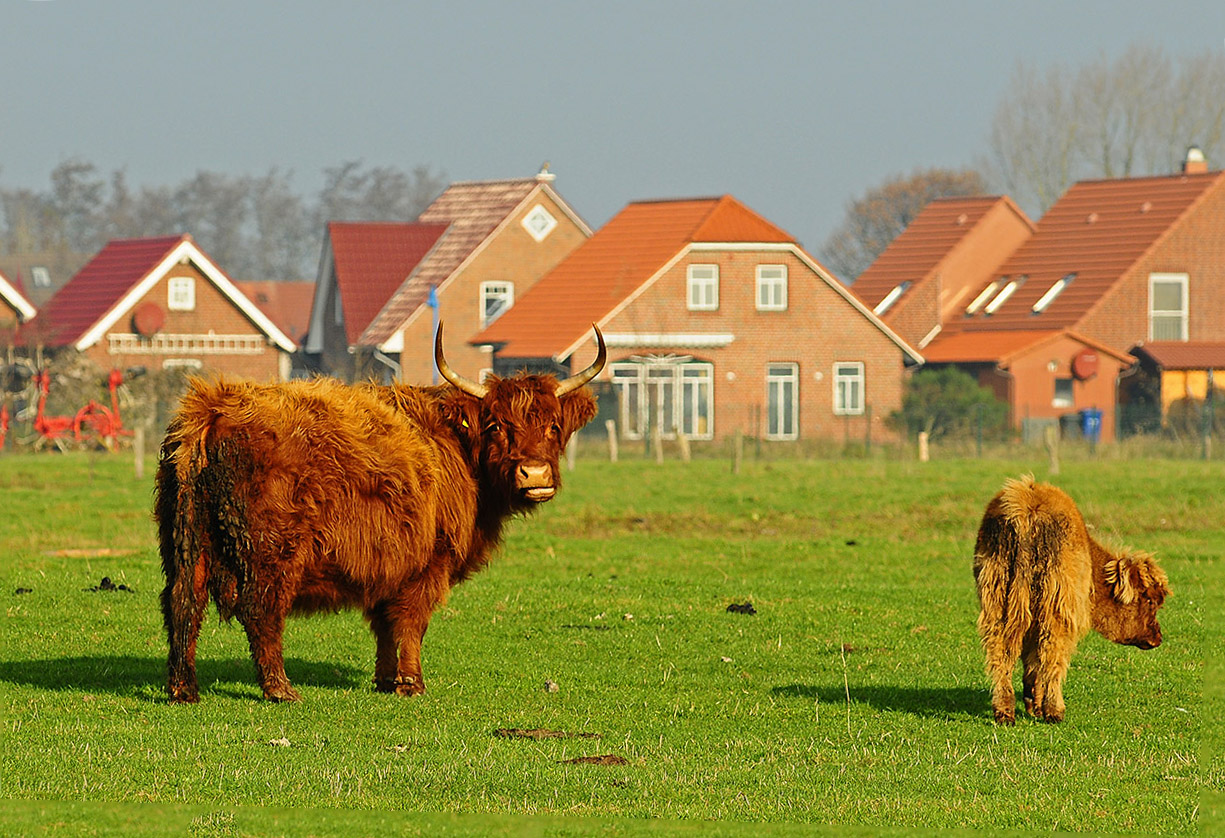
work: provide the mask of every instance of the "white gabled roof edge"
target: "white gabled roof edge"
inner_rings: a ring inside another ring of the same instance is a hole
[[[602,327],[629,305],[681,259],[692,251],[731,250],[762,250],[792,253],[817,276],[849,303],[892,341],[917,364],[924,364],[925,360],[920,353],[892,330],[840,282],[829,274],[796,243],[711,243],[703,242],[688,244],[623,300],[598,320],[596,324]],[[582,336],[552,358],[558,362],[563,361],[588,342],[589,330],[585,330]]]
[[[16,310],[22,323],[35,317],[37,311],[19,290],[0,273],[0,296]]]
[[[286,335],[236,287],[216,265],[189,239],[185,238],[156,266],[137,283],[73,345],[76,350],[82,351],[92,346],[168,273],[170,269],[184,259],[191,260],[214,285],[283,351],[292,352],[298,348],[295,342]]]

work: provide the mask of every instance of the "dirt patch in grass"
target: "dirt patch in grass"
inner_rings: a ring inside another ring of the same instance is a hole
[[[624,758],[613,754],[605,754],[594,756],[585,756],[559,761],[559,764],[579,764],[609,766],[618,766],[627,765],[628,761]]]

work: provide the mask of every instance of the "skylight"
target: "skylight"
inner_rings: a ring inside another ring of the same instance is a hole
[[[1008,282],[990,302],[984,307],[984,313],[990,315],[1000,308],[1012,295],[1024,281],[1025,277],[1019,277],[1016,279]]]
[[[1075,279],[1076,273],[1069,273],[1055,282],[1037,302],[1033,305],[1032,310],[1033,314],[1041,314],[1064,289],[1069,284]]]
[[[974,315],[999,287],[1001,281],[993,281],[967,306],[965,314],[970,315]]]
[[[904,281],[893,288],[876,306],[873,310],[874,314],[878,315],[882,314],[890,308],[911,285],[911,281]]]

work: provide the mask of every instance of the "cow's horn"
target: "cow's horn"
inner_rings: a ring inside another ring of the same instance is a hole
[[[440,322],[437,330],[435,342],[435,361],[439,372],[445,380],[458,389],[479,399],[485,397],[489,391],[487,387],[472,381],[455,372],[445,360],[442,347],[442,323]]]
[[[593,322],[592,326],[598,343],[598,352],[595,361],[587,369],[560,382],[555,392],[558,398],[583,386],[598,375],[605,366],[607,355],[605,342],[599,328]]]

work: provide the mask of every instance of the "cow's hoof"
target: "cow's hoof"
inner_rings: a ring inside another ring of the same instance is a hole
[[[398,676],[391,679],[375,679],[376,691],[396,694],[403,697],[408,697],[422,694],[426,691],[422,678],[411,676]]]
[[[302,696],[292,687],[287,684],[263,690],[265,699],[274,702],[295,702],[300,700]]]
[[[171,703],[182,704],[193,704],[199,702],[198,686],[192,685],[169,683],[167,689]]]
[[[996,711],[994,715],[995,722],[1000,725],[1007,726],[1013,726],[1015,723],[1015,714],[1004,712],[1006,711]]]

